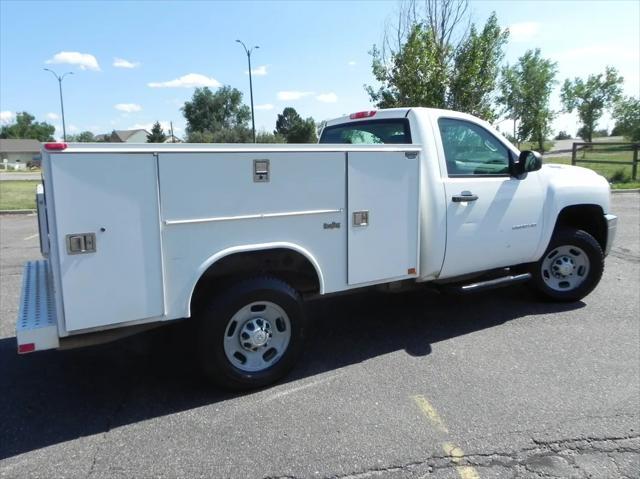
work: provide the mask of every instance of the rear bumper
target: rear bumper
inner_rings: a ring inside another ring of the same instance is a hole
[[[16,334],[18,349],[18,353],[22,354],[40,350],[51,349],[59,347],[55,300],[48,260],[28,261],[24,267],[21,299],[19,312],[16,327]]]
[[[611,249],[616,234],[618,218],[617,216],[610,214],[606,214],[605,218],[607,225],[607,237],[605,249],[604,254],[608,255]]]

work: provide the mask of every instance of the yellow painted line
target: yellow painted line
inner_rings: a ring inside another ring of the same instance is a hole
[[[449,432],[444,422],[435,409],[424,396],[420,395],[411,396],[411,397],[422,412],[431,422],[438,430],[445,433]]]
[[[452,462],[455,464],[459,464],[464,456],[464,452],[457,446],[451,443],[443,443],[443,449],[446,455],[450,457]],[[474,467],[471,466],[461,465],[456,466],[457,472],[461,479],[481,479]]]

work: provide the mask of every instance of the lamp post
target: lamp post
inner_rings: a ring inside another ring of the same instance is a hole
[[[61,76],[52,70],[48,69],[49,68],[44,68],[45,71],[50,71],[58,81],[59,85],[59,89],[61,109],[62,116],[63,134],[63,141],[67,142],[66,141],[66,130],[64,110],[63,100],[62,87],[62,81],[66,75],[72,75],[74,72],[66,72]]]
[[[248,61],[249,74],[250,84],[250,94],[251,108],[252,124],[253,142],[256,143],[255,123],[254,116],[254,108],[252,88],[252,82],[251,59],[251,54],[254,49],[258,49],[260,47],[255,45],[252,49],[247,49],[246,45],[240,40],[235,40],[242,45],[247,55]]]

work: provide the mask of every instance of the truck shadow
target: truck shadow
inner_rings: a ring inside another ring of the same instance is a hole
[[[103,433],[117,427],[224,401],[242,400],[239,396],[208,387],[198,372],[190,346],[193,342],[187,321],[106,345],[68,351],[52,351],[17,357],[15,338],[0,339],[0,460],[20,454],[85,436]],[[518,319],[535,321],[535,316],[583,308],[585,303],[540,303],[523,286],[508,289],[471,296],[443,296],[430,292],[384,294],[368,292],[315,300],[307,303],[311,325],[304,353],[298,366],[284,382],[292,383],[311,376],[361,362],[380,355],[403,350],[412,357],[429,355],[433,344]]]

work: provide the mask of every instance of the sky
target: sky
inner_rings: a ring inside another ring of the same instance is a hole
[[[0,123],[12,122],[16,112],[26,111],[56,126],[56,137],[62,134],[57,80],[44,67],[60,73],[74,72],[63,80],[65,115],[68,134],[86,130],[101,134],[115,129],[148,128],[157,120],[166,128],[172,121],[177,137],[184,134],[185,121],[180,109],[196,87],[230,85],[242,91],[245,103],[249,105],[249,80],[246,54],[236,38],[260,47],[252,52],[252,61],[256,130],[273,131],[277,114],[290,105],[302,115],[320,121],[373,107],[362,85],[374,84],[369,51],[382,40],[386,22],[393,20],[398,1],[231,1],[36,1],[0,0]],[[560,111],[559,86],[565,79],[603,72],[606,65],[615,66],[625,78],[624,93],[640,97],[640,1],[502,1],[470,1],[471,20],[482,26],[493,10],[501,26],[511,29],[504,62],[513,63],[528,49],[540,48],[543,56],[558,62],[558,84],[552,98],[552,108]],[[558,114],[553,127],[574,134],[578,124],[574,114]],[[613,121],[606,115],[599,124],[603,128],[613,128]]]

